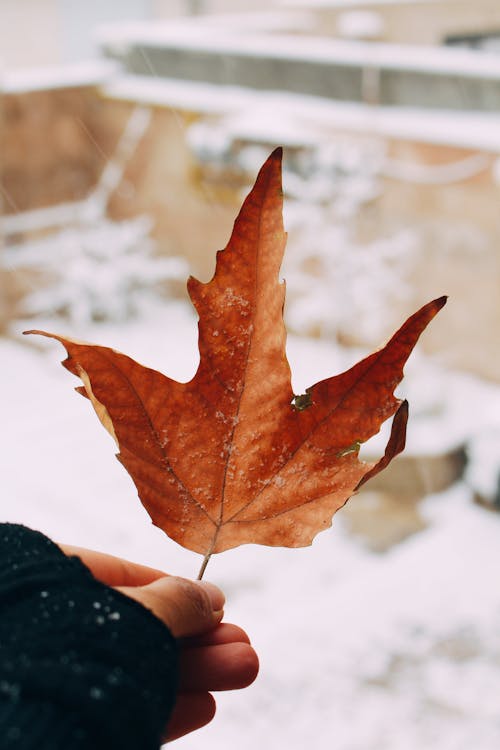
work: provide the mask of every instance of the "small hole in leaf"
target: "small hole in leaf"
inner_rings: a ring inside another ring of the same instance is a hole
[[[295,410],[300,411],[304,410],[312,405],[312,400],[310,392],[306,391],[304,394],[296,395],[295,394],[291,402],[291,403]]]
[[[340,458],[349,454],[354,453],[358,453],[360,449],[361,445],[361,441],[355,441],[349,446],[343,449],[337,453],[337,457]]]

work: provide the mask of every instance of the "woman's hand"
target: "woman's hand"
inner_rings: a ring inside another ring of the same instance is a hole
[[[165,740],[173,740],[209,723],[215,714],[215,702],[209,691],[240,689],[252,683],[258,673],[258,659],[244,630],[234,625],[222,624],[224,594],[213,584],[169,576],[163,572],[102,553],[71,546],[60,545],[66,555],[78,556],[98,580],[135,599],[151,611],[167,625],[180,644],[180,661],[179,690],[175,707],[166,729]]]

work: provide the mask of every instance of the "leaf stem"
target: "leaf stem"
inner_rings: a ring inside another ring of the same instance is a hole
[[[212,552],[211,551],[206,554],[204,558],[197,577],[197,580],[202,580],[205,571],[209,561],[211,557]]]

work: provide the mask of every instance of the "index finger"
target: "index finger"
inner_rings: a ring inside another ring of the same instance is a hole
[[[110,586],[142,586],[169,575],[164,572],[145,566],[108,554],[71,545],[58,545],[66,555],[78,557],[97,579]]]

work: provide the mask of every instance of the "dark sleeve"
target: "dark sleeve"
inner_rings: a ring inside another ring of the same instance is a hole
[[[77,557],[66,557],[57,546],[41,533],[14,524],[0,524],[0,745],[3,750],[112,750],[158,750],[165,725],[175,700],[177,671],[177,653],[175,641],[164,624],[138,603],[97,581]]]

